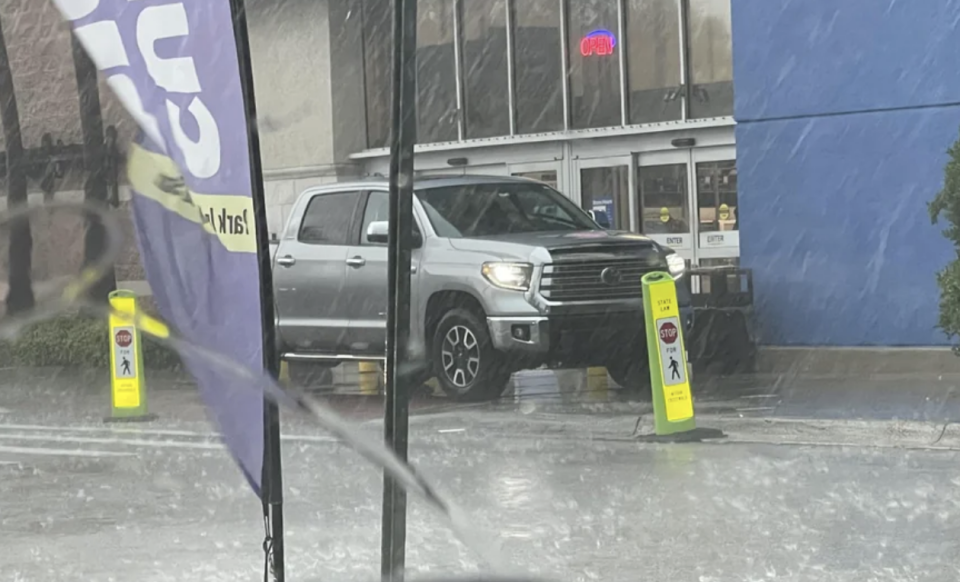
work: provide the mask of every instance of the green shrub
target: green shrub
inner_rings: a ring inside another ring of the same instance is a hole
[[[952,340],[960,335],[960,138],[948,150],[949,160],[944,171],[944,186],[928,206],[932,222],[936,224],[942,216],[948,224],[943,231],[943,236],[952,242],[957,251],[957,257],[936,274],[936,278],[940,291],[938,327]],[[954,351],[959,353],[958,346],[954,344]]]
[[[70,315],[38,323],[25,330],[13,342],[0,342],[0,367],[65,367],[97,369],[109,367],[110,349],[110,340],[106,321],[78,315]],[[142,343],[144,362],[147,369],[170,370],[180,368],[179,356],[173,351],[144,337]]]

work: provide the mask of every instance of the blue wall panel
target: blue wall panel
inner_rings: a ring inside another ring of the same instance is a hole
[[[954,103],[960,103],[960,0],[732,0],[732,15],[735,85],[735,116],[738,120],[761,119]]]
[[[736,128],[742,264],[754,269],[756,301],[764,343],[778,345],[925,345],[945,343],[945,336],[935,328],[938,296],[934,273],[951,258],[951,246],[930,222],[926,206],[941,186],[947,148],[957,138],[960,125],[960,107],[951,107],[742,123]]]

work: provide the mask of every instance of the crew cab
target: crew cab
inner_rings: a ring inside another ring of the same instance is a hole
[[[692,326],[690,294],[683,280],[685,262],[674,252],[641,235],[603,230],[586,212],[546,184],[520,178],[459,176],[421,179],[415,183],[411,295],[410,356],[425,380],[434,375],[445,392],[460,400],[481,400],[499,397],[513,372],[546,364],[555,367],[605,366],[616,383],[633,391],[649,385],[640,278],[649,271],[668,271],[676,280],[683,325]],[[310,188],[298,197],[276,247],[274,273],[277,321],[281,351],[289,361],[337,362],[384,357],[386,340],[388,183],[384,178]]]

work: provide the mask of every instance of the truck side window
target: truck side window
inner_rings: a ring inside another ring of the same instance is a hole
[[[366,234],[370,224],[373,222],[384,221],[389,221],[389,196],[387,192],[379,191],[370,191],[364,213],[361,231],[361,245],[368,246],[383,246],[383,243],[374,243],[367,241]],[[420,238],[420,230],[414,218],[413,230],[415,239]]]
[[[298,235],[298,240],[303,243],[312,244],[347,245],[354,212],[360,196],[360,192],[337,192],[316,195],[310,201],[304,215]]]

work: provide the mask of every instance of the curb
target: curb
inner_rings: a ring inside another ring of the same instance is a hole
[[[887,374],[928,373],[932,371],[954,374],[960,372],[960,361],[949,346],[899,347],[864,346],[858,347],[822,346],[818,347],[798,346],[769,346],[760,346],[758,353],[758,372],[765,373],[800,374],[805,376],[809,374],[854,377],[876,374]]]
[[[787,444],[802,445],[853,446],[877,448],[904,448],[960,450],[960,426],[950,421],[937,422],[929,421],[879,420],[834,420],[779,418],[727,418],[704,415],[701,424],[713,426],[727,432],[729,442]]]
[[[721,429],[726,438],[704,442],[723,443],[832,446],[943,450],[960,450],[960,424],[949,422],[890,420],[834,420],[767,417],[763,418],[737,417],[720,414],[703,413],[697,415],[697,427]],[[582,415],[488,411],[480,416],[469,411],[457,412],[451,411],[431,415],[411,416],[411,428],[418,432],[436,429],[440,432],[455,428],[466,437],[488,438],[492,435],[528,439],[547,438],[580,439],[589,441],[636,442],[635,434],[649,434],[653,432],[652,417],[650,413],[597,417],[586,414]]]

